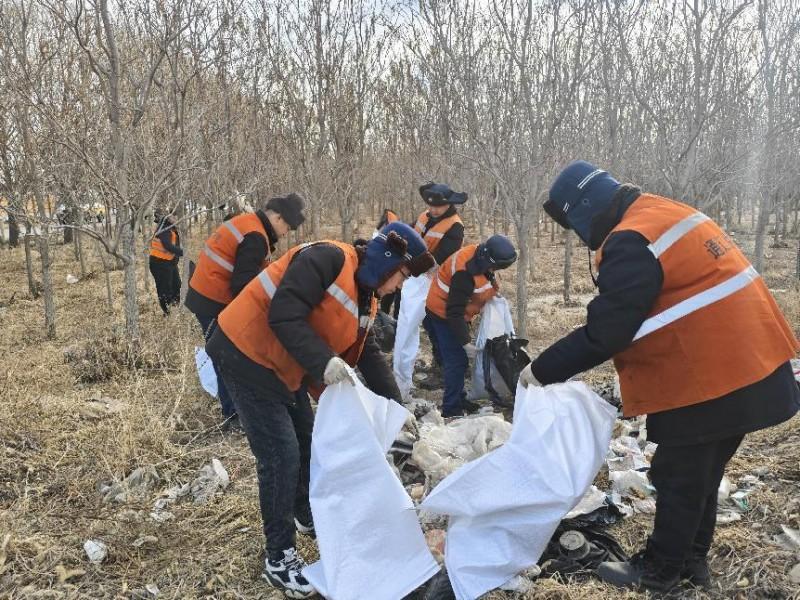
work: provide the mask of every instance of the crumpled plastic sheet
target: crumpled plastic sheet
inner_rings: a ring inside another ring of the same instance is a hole
[[[582,383],[569,382],[545,387],[517,387],[513,430],[507,443],[482,457],[464,465],[439,484],[421,505],[426,511],[449,515],[445,560],[452,587],[458,600],[471,600],[499,586],[537,562],[562,518],[580,502],[604,462],[617,410]]]
[[[423,422],[420,428],[420,439],[414,445],[411,458],[414,462],[426,475],[430,485],[434,485],[466,463],[480,457],[505,443],[511,435],[512,425],[498,415],[463,417],[442,425],[436,425]]]
[[[320,594],[331,600],[396,600],[408,594],[434,575],[439,568],[427,545],[411,499],[387,460],[386,455],[409,414],[407,410],[395,402],[372,393],[360,382],[328,386],[320,398],[312,439],[310,499],[321,560],[306,568],[303,573]]]
[[[195,361],[198,374],[201,385],[206,392],[213,397],[217,397],[218,393],[218,382],[211,358],[207,354],[204,347],[195,346]]]

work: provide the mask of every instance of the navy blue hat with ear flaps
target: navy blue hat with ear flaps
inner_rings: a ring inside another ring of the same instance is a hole
[[[496,234],[487,239],[486,241],[479,245],[475,254],[471,260],[467,262],[467,270],[471,275],[483,274],[490,270],[499,270],[507,268],[513,264],[517,259],[517,254],[513,245],[509,239],[502,235]]]
[[[543,208],[561,227],[574,230],[584,243],[589,244],[592,219],[608,209],[615,193],[621,184],[605,171],[583,160],[577,160],[566,166],[557,177],[551,187],[548,200],[544,203]]]
[[[427,247],[421,236],[412,228],[403,222],[394,222],[383,227],[377,235],[367,243],[365,257],[359,266],[356,275],[359,284],[368,289],[376,289],[405,264],[412,276],[419,276],[433,267],[435,263],[432,255],[427,251]]]
[[[468,198],[467,192],[454,192],[448,185],[438,183],[430,182],[419,187],[419,192],[423,200],[430,206],[442,206],[450,204],[464,204]]]

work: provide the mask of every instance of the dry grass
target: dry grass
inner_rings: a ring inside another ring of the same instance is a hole
[[[253,459],[243,437],[218,431],[219,407],[199,387],[194,369],[193,346],[202,340],[194,318],[180,310],[165,320],[160,314],[153,289],[144,290],[145,269],[140,274],[142,345],[134,355],[129,352],[122,329],[121,271],[112,273],[116,306],[112,315],[106,310],[103,278],[99,275],[68,286],[64,276],[80,271],[68,247],[56,248],[58,335],[54,341],[43,338],[41,301],[28,300],[22,251],[1,251],[0,277],[6,284],[0,292],[0,454],[0,598],[146,598],[145,585],[157,584],[161,598],[281,598],[258,579],[263,551]],[[800,598],[785,574],[800,558],[769,543],[781,524],[799,528],[800,468],[798,426],[794,422],[750,436],[728,470],[733,480],[759,466],[769,467],[768,485],[752,497],[754,508],[741,522],[719,528],[712,566],[717,576],[713,598]],[[560,296],[561,246],[545,246],[537,254],[539,270],[531,288],[529,335],[535,352],[583,321],[584,305],[565,307]],[[148,515],[158,492],[178,482],[186,482],[213,457],[219,458],[229,471],[232,485],[209,505],[178,504],[172,510],[176,519],[157,524]],[[157,488],[125,504],[105,504],[98,490],[100,484],[123,478],[137,467],[153,465],[161,478]],[[775,294],[796,327],[800,324],[800,294],[791,282],[791,250],[775,250],[764,275],[771,287],[788,290]],[[531,598],[612,599],[641,597],[634,593],[624,594],[593,581],[565,582],[541,581]],[[610,528],[629,551],[639,547],[651,526],[650,517],[639,516]],[[584,302],[593,294],[583,253],[576,251],[574,266],[575,297]],[[81,547],[88,538],[102,539],[109,545],[109,558],[99,566],[89,564]],[[612,371],[607,365],[586,376],[591,382],[607,381]],[[114,412],[105,412],[92,400],[105,397],[119,401]],[[308,559],[315,558],[315,545],[300,537],[301,549]],[[514,271],[505,276],[507,294],[513,298]],[[69,363],[63,351],[70,347],[81,349]],[[489,598],[508,597],[494,592]]]

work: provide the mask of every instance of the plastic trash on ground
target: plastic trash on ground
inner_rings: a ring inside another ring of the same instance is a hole
[[[331,600],[353,600],[367,598],[378,600],[396,600],[408,594],[434,575],[439,568],[428,547],[410,498],[385,457],[408,415],[408,411],[395,402],[373,394],[359,382],[354,385],[344,383],[327,387],[320,399],[312,436],[310,499],[321,560],[306,568],[303,573],[321,594]]]
[[[99,540],[89,539],[84,544],[84,549],[90,562],[94,564],[99,564],[106,558],[108,551],[106,544]]]
[[[606,494],[594,485],[592,485],[575,507],[566,514],[564,518],[569,519],[573,519],[582,515],[587,515],[603,507],[606,503]]]
[[[397,383],[403,398],[407,398],[410,392],[414,367],[419,348],[419,329],[425,316],[425,306],[428,294],[432,281],[432,276],[429,272],[420,276],[411,278],[404,283],[402,291],[400,306],[397,322],[393,355],[393,369]]]
[[[195,346],[195,358],[196,366],[201,385],[205,391],[213,397],[217,397],[218,393],[218,384],[212,361],[205,351],[204,347]]]
[[[193,498],[194,504],[201,504],[206,502],[215,496],[220,491],[224,490],[228,486],[230,482],[228,474],[221,462],[217,459],[213,458],[210,464],[204,465],[198,473],[195,479],[191,482],[189,490]]]
[[[457,419],[443,425],[430,424],[423,419],[420,429],[420,439],[414,445],[411,459],[426,475],[430,484],[434,485],[461,466],[470,461],[480,457],[505,443],[511,434],[512,426],[499,415],[488,415]]]
[[[582,499],[604,461],[617,411],[582,383],[568,383],[542,387],[517,388],[513,430],[508,442],[496,450],[463,466],[439,484],[421,505],[427,511],[449,515],[445,561],[455,595],[460,600],[473,599],[501,585],[537,562],[563,517]]]

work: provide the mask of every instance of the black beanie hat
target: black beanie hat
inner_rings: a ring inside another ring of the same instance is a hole
[[[267,203],[265,207],[266,210],[271,210],[279,214],[287,223],[292,230],[296,230],[306,219],[302,212],[306,202],[299,194],[291,193],[286,196],[279,196],[271,198]]]

